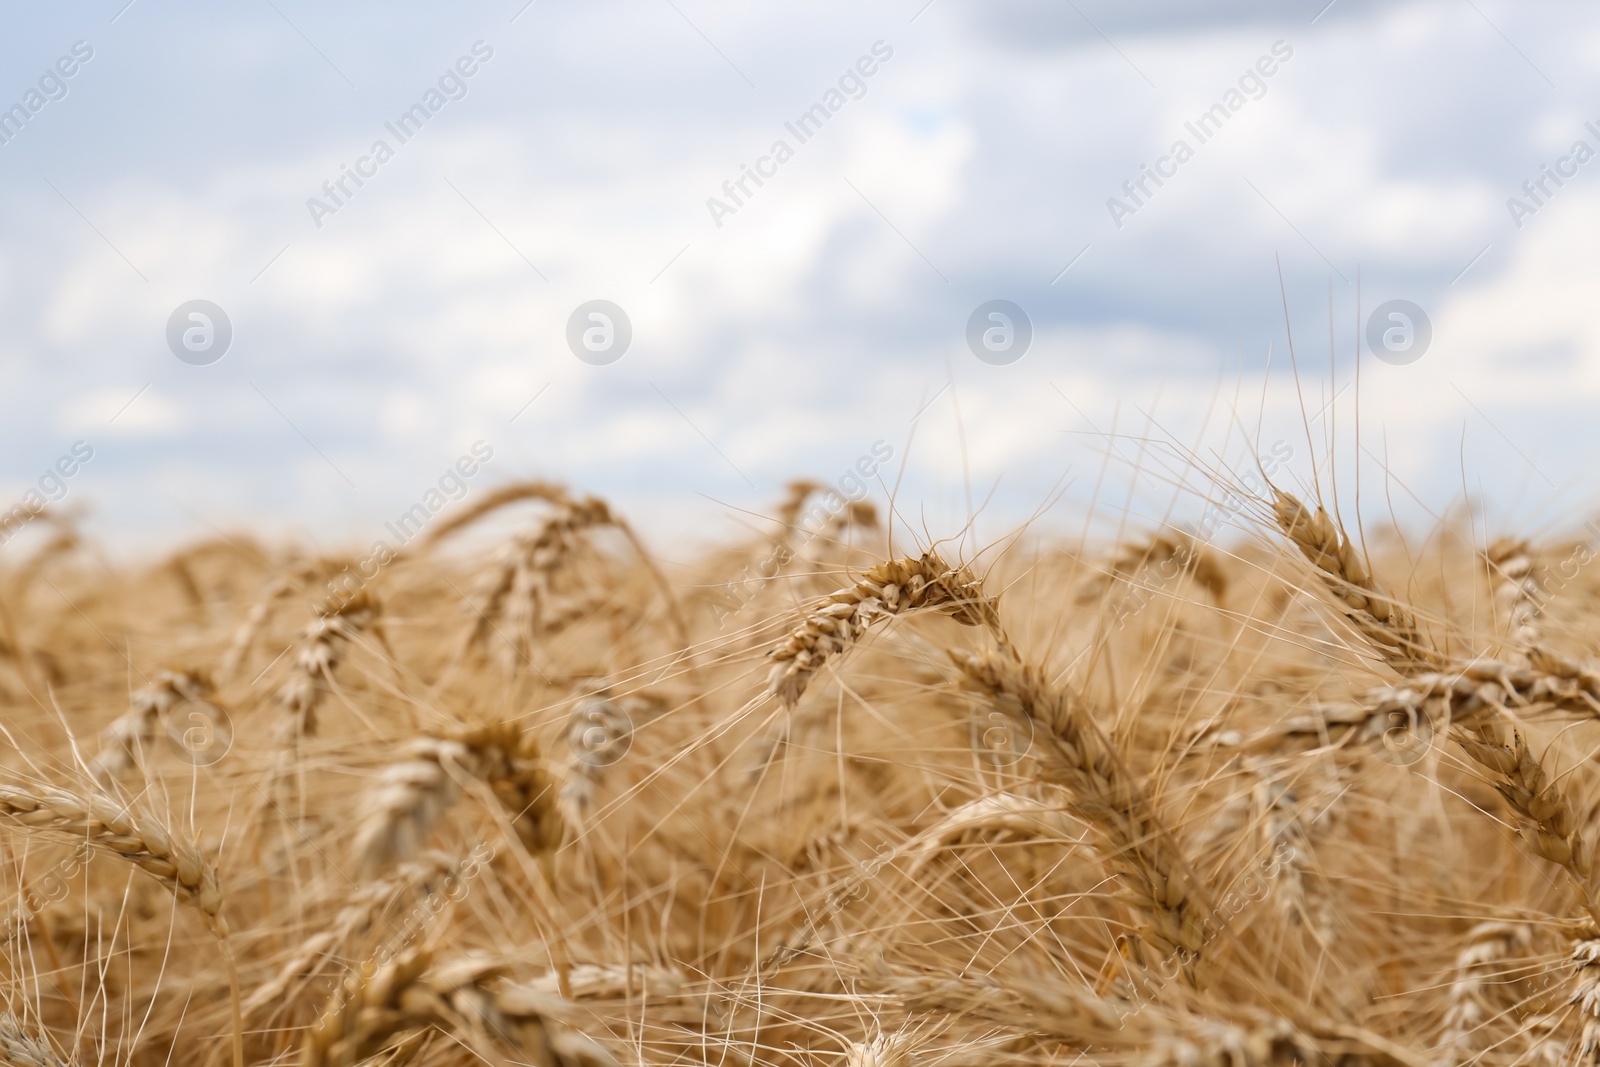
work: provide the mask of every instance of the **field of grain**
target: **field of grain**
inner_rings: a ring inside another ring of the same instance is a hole
[[[669,561],[606,502],[548,484],[516,483],[485,494],[395,551],[335,558],[235,535],[193,545],[146,567],[113,566],[63,518],[40,518],[34,546],[0,568],[0,1064],[580,1065],[1485,1064],[1600,1063],[1599,673],[1585,661],[1600,620],[1600,589],[1582,542],[1524,544],[1461,516],[1425,532],[1341,521],[1284,489],[1246,502],[1239,530],[1200,542],[1157,525],[1104,544],[1027,528],[992,544],[917,541],[915,515],[843,500],[800,482],[739,543]]]

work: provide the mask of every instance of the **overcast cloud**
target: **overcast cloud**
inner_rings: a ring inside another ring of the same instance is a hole
[[[1580,139],[1600,151],[1600,14],[1574,3],[1333,3],[1145,3],[946,0],[758,6],[710,0],[321,5],[285,0],[233,7],[120,0],[12,11],[0,40],[0,107],[47,83],[47,100],[0,149],[1,491],[17,497],[80,438],[95,448],[68,493],[93,507],[95,529],[138,543],[246,524],[333,539],[371,537],[475,440],[495,448],[486,477],[554,477],[613,498],[667,539],[722,531],[797,474],[834,478],[882,438],[902,456],[915,419],[905,495],[938,531],[960,526],[971,488],[994,535],[1065,489],[1055,514],[1067,520],[1091,498],[1108,448],[1122,508],[1128,463],[1148,466],[1131,506],[1159,518],[1170,504],[1161,439],[1237,468],[1259,437],[1307,448],[1285,346],[1281,268],[1309,413],[1342,388],[1338,405],[1312,428],[1320,450],[1332,426],[1353,475],[1357,310],[1404,298],[1427,311],[1433,342],[1413,364],[1361,363],[1362,445],[1389,465],[1398,509],[1445,508],[1465,490],[1541,522],[1577,517],[1592,506],[1600,327],[1590,309],[1600,277],[1600,162],[1562,164]],[[1035,329],[1027,355],[1004,367],[978,361],[964,339],[969,314],[994,297],[1021,305]],[[579,303],[600,297],[626,309],[634,340],[619,362],[590,366],[567,348],[566,321]],[[197,297],[226,310],[234,339],[220,362],[194,367],[168,351],[168,316]],[[394,151],[330,213],[307,206],[382,140]],[[782,140],[793,151],[728,214],[707,207]],[[1506,203],[1549,165],[1573,173],[1516,221]],[[387,128],[433,90],[442,104],[404,144]],[[804,143],[787,128],[833,90],[844,102]],[[50,75],[79,41],[93,53],[69,78]],[[1202,142],[1188,127],[1220,103],[1227,114]],[[1171,175],[1131,197],[1147,165]],[[1193,156],[1161,165],[1181,139]],[[1330,300],[1338,355],[1328,361]]]

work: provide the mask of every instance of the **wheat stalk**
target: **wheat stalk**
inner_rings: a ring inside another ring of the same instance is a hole
[[[808,613],[797,628],[767,654],[773,662],[769,676],[769,688],[789,709],[794,707],[816,673],[830,661],[847,652],[875,623],[917,610],[938,610],[965,625],[998,625],[994,605],[982,593],[978,580],[965,568],[950,568],[932,552],[919,558],[888,561],[869,570],[854,586],[831,593]]]

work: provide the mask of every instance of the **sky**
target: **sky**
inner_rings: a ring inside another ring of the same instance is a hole
[[[104,542],[140,551],[230,531],[364,545],[476,446],[493,454],[468,481],[468,496],[514,478],[551,478],[612,500],[662,546],[734,536],[797,475],[836,483],[864,461],[912,528],[990,541],[1024,522],[1200,522],[1212,477],[1242,482],[1265,454],[1285,485],[1362,496],[1363,516],[1417,522],[1474,500],[1486,532],[1550,533],[1596,512],[1600,382],[1600,159],[1600,10],[1573,2],[1294,0],[897,0],[755,5],[706,0],[519,0],[432,5],[253,0],[235,5],[116,0],[9,10],[0,55],[0,166],[0,510],[42,482]],[[592,300],[626,317],[589,320]]]

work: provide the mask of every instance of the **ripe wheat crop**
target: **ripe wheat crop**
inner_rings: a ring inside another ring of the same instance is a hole
[[[1251,502],[1252,526],[1204,541],[1156,522],[1111,543],[1088,544],[1030,526],[984,549],[919,541],[862,502],[808,530],[800,515],[816,484],[799,480],[742,542],[665,560],[613,504],[549,483],[508,484],[461,508],[350,589],[346,560],[234,535],[112,570],[77,535],[0,561],[0,1065],[718,1065],[1378,1065],[1600,1064],[1600,666],[1591,660],[1600,578],[1581,569],[1549,597],[1540,576],[1573,547],[1447,521],[1417,542],[1392,529],[1348,526],[1312,492],[1286,484]]]

